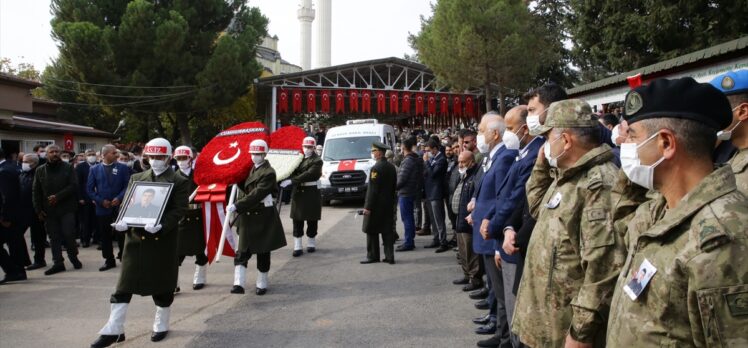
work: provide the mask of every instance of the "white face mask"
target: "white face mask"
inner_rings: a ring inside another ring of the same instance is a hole
[[[260,166],[264,161],[264,155],[260,154],[252,154],[251,156],[252,162],[253,162],[255,166]]]
[[[544,145],[544,154],[549,163],[549,165],[555,168],[559,167],[558,166],[558,160],[564,153],[565,155],[566,150],[565,149],[562,153],[555,157],[552,156],[551,149],[551,145],[563,137],[560,136],[553,141],[547,142]]]
[[[465,175],[467,170],[467,168],[460,167],[459,169],[458,167],[458,171],[460,175]]]
[[[167,161],[163,160],[159,160],[151,159],[149,161],[151,169],[157,174],[155,175],[159,175],[166,171],[168,167],[167,165]]]
[[[374,153],[371,154],[371,159],[375,161],[377,160],[377,159]]]
[[[70,161],[70,159],[68,158],[61,158],[62,161],[66,163],[69,163]]]
[[[31,165],[28,163],[22,163],[22,170],[23,172],[27,172],[31,170]]]
[[[654,189],[653,185],[654,171],[657,166],[664,161],[665,157],[662,157],[652,165],[641,165],[638,153],[638,149],[648,143],[660,133],[655,133],[639,145],[635,143],[622,143],[620,154],[621,166],[627,177],[634,183],[650,190]]]
[[[46,158],[46,152],[44,151],[41,152],[39,152],[38,155],[40,158]]]
[[[118,163],[126,165],[129,165],[130,162],[122,160],[118,160]]]
[[[86,159],[88,163],[92,163],[91,164],[96,162],[96,156],[87,156]]]
[[[304,148],[304,153],[305,157],[309,157],[313,154],[315,153],[314,149],[310,148]]]
[[[181,161],[177,161],[177,163],[180,169],[182,170],[186,170],[190,169],[190,161],[188,160],[183,160]]]
[[[502,140],[506,148],[512,150],[518,150],[520,147],[520,140],[518,136],[514,133],[510,131],[506,130],[503,135]]]
[[[731,139],[732,132],[739,126],[742,121],[740,120],[739,120],[734,127],[733,127],[729,130],[723,130],[718,132],[717,135],[718,140],[725,141],[727,141]],[[739,106],[739,105],[732,109],[733,114]]]
[[[611,142],[616,145],[620,145],[616,142],[620,135],[620,125],[615,125],[611,132]]]
[[[477,148],[479,152],[484,154],[488,153],[490,149],[489,144],[486,143],[485,135],[481,134],[478,134],[476,138],[477,144]]]

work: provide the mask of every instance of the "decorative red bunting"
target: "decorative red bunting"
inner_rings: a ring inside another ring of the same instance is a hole
[[[396,92],[390,92],[390,97],[389,95],[390,101],[390,113],[393,114],[398,114],[399,112],[399,106],[398,93]]]
[[[315,90],[308,90],[307,93],[307,112],[310,113],[315,113],[316,111],[316,94]]]
[[[415,112],[416,116],[423,116],[425,111],[424,110],[424,96],[421,92],[416,94],[416,99]]]
[[[411,101],[411,97],[410,93],[406,92],[405,92],[402,97],[402,105],[401,112],[405,114],[409,114],[410,113],[411,105],[410,107]]]
[[[301,113],[302,111],[302,92],[299,90],[295,90],[293,91],[292,112],[295,113]]]
[[[474,116],[474,101],[473,96],[469,95],[465,97],[465,115],[468,117]]]
[[[361,112],[364,113],[371,113],[371,91],[365,90],[364,90],[361,95],[362,95],[362,103]]]
[[[453,99],[453,105],[452,103],[453,111],[453,115],[458,116],[462,116],[462,97],[459,95],[454,95],[452,99]]]
[[[279,97],[279,101],[277,107],[278,113],[287,113],[288,111],[288,103],[289,95],[287,90],[285,89],[280,89]]]
[[[378,114],[382,114],[386,113],[385,106],[386,105],[385,100],[386,100],[385,93],[381,91],[378,91],[377,93],[376,91],[377,111]]]
[[[321,93],[321,113],[330,113],[330,91],[328,90],[323,90]]]
[[[448,101],[449,101],[448,95],[444,94],[439,95],[440,101],[440,115],[445,116],[447,116],[449,113]]]
[[[349,94],[349,111],[353,113],[354,112],[358,113],[359,106],[358,95],[358,91],[354,90],[351,90]]]
[[[336,101],[335,110],[336,113],[340,114],[345,112],[345,103],[344,92],[341,90],[337,90],[336,93],[335,97]]]
[[[428,111],[428,115],[435,115],[436,113],[436,95],[434,94],[429,94],[427,98]]]

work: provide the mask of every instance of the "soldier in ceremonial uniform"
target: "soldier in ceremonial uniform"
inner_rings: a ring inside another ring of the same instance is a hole
[[[164,138],[154,138],[145,145],[144,154],[148,156],[151,168],[143,172],[131,175],[128,187],[128,192],[136,181],[149,182],[173,183],[173,187],[160,221],[156,224],[148,224],[141,228],[130,228],[123,220],[112,225],[117,231],[125,232],[125,245],[123,254],[121,274],[114,294],[110,296],[111,308],[109,320],[99,333],[100,337],[90,346],[94,348],[105,347],[125,339],[124,325],[127,308],[133,294],[152,297],[157,307],[151,340],[155,342],[165,338],[169,329],[170,306],[173,302],[178,270],[177,246],[179,220],[184,216],[187,208],[189,193],[189,184],[187,180],[173,171],[168,164],[172,151],[170,143]]]
[[[254,166],[245,182],[238,184],[240,189],[237,195],[235,203],[227,206],[228,216],[235,212],[238,214],[237,230],[239,235],[239,244],[234,261],[235,268],[234,283],[230,293],[243,294],[245,285],[247,264],[253,254],[257,255],[257,265],[258,275],[256,283],[256,295],[264,295],[267,290],[268,276],[271,260],[271,251],[284,247],[286,243],[283,227],[272,197],[278,195],[278,188],[275,171],[265,159],[269,147],[266,142],[258,139],[251,142],[249,150]]]
[[[205,286],[206,280],[206,271],[208,259],[205,253],[206,246],[205,241],[204,225],[202,219],[202,209],[201,204],[190,203],[188,209],[184,217],[180,220],[179,225],[178,253],[180,267],[186,256],[195,256],[195,263],[196,267],[193,279],[193,290],[200,290]],[[174,158],[177,163],[177,174],[188,180],[188,192],[192,193],[197,189],[197,185],[193,180],[194,173],[192,165],[194,158],[194,153],[190,147],[184,146],[178,146],[174,152]],[[178,285],[175,292],[179,291]]]
[[[285,180],[281,183],[281,187],[285,187],[291,184],[295,185],[292,194],[291,211],[290,215],[293,221],[294,250],[292,256],[297,257],[303,254],[302,240],[304,233],[304,223],[306,220],[307,230],[306,234],[308,238],[307,250],[309,253],[316,251],[316,237],[318,229],[318,222],[321,218],[321,195],[317,185],[322,173],[323,160],[315,153],[316,140],[312,137],[307,137],[303,139],[302,145],[304,153],[304,158],[300,165],[291,175],[289,179]]]
[[[659,193],[657,197],[640,205],[627,225],[628,257],[619,275],[611,305],[607,333],[607,347],[745,347],[748,343],[748,235],[748,200],[737,187],[733,170],[730,166],[715,166],[711,155],[717,139],[717,131],[728,128],[733,120],[730,103],[718,89],[688,77],[674,80],[658,79],[630,91],[626,96],[624,116],[629,126],[628,137],[621,147],[622,168],[630,181],[646,190],[653,190]],[[643,283],[639,294],[623,289],[640,268],[647,269],[648,282]]]
[[[382,235],[385,257],[384,262],[395,265],[394,254],[395,231],[393,229],[393,217],[392,208],[396,200],[396,168],[386,160],[385,155],[388,146],[380,142],[373,142],[372,147],[372,158],[376,160],[376,164],[371,168],[364,210],[363,232],[367,234],[367,258],[359,263],[366,264],[380,262],[379,234]]]

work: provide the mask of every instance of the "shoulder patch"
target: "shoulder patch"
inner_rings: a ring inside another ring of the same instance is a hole
[[[594,168],[588,172],[587,181],[587,183],[586,188],[592,190],[592,189],[596,189],[598,188],[604,184],[604,182],[602,174],[597,168]]]
[[[722,245],[729,243],[733,238],[720,226],[716,226],[711,222],[707,222],[703,220],[698,223],[697,227],[699,242],[699,248],[703,251],[708,252]]]
[[[373,170],[371,172],[371,179],[376,179],[377,177],[377,172]]]
[[[587,217],[588,221],[595,221],[604,220],[607,218],[607,214],[605,209],[601,208],[595,208],[593,209],[588,209],[587,212]]]

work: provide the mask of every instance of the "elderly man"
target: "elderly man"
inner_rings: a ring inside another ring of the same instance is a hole
[[[47,238],[43,223],[42,223],[34,212],[32,193],[34,177],[39,164],[39,159],[37,155],[33,154],[27,154],[22,157],[22,171],[20,177],[20,202],[21,212],[20,210],[21,231],[25,231],[26,229],[30,229],[31,242],[34,247],[34,259],[33,264],[25,268],[28,270],[33,270],[46,267],[45,254],[46,244]]]
[[[627,141],[621,147],[622,167],[627,177],[635,184],[660,193],[659,197],[643,203],[627,226],[629,252],[615,288],[607,331],[608,347],[674,346],[679,347],[745,346],[748,338],[745,294],[748,288],[748,235],[745,228],[748,223],[748,199],[738,190],[732,168],[725,166],[715,168],[711,155],[717,138],[717,131],[728,128],[734,116],[727,98],[713,86],[699,83],[688,77],[674,80],[659,79],[630,91],[626,97],[624,117],[629,125]],[[646,268],[651,277],[638,295],[624,292],[624,288],[640,268]]]
[[[450,204],[453,211],[456,212],[456,236],[458,248],[457,260],[463,271],[463,277],[455,280],[452,284],[459,285],[465,285],[462,291],[470,291],[483,287],[482,277],[484,272],[479,259],[478,255],[473,252],[472,243],[472,228],[466,220],[468,215],[467,206],[472,197],[476,187],[475,178],[475,173],[481,168],[475,164],[474,155],[471,151],[462,151],[458,157],[458,182],[456,183]]]
[[[617,170],[610,147],[601,142],[598,122],[589,105],[582,100],[572,99],[552,103],[548,109],[545,125],[549,130],[543,152],[538,158],[532,173],[536,180],[527,184],[528,205],[541,207],[528,250],[524,278],[520,285],[512,328],[522,342],[530,346],[561,346],[604,347],[607,312],[616,277],[625,259],[625,249],[622,237],[613,230],[611,214],[613,208],[612,185],[615,181]]]

